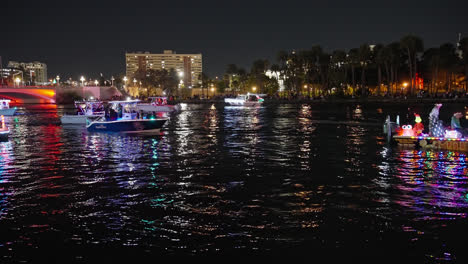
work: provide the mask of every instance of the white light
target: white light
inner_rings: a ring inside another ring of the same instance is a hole
[[[90,100],[93,100],[95,98],[92,96],[91,95]]]
[[[178,73],[179,77],[183,77],[184,76],[184,72],[182,71],[181,71]]]
[[[126,100],[129,101],[132,99],[129,97],[127,97]]]

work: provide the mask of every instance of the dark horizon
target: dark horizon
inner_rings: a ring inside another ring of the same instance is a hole
[[[373,1],[359,1],[359,4],[346,1],[332,1],[325,3],[303,3],[292,1],[284,2],[276,1],[248,3],[237,2],[228,6],[216,2],[192,3],[147,3],[143,1],[134,1],[131,6],[105,1],[88,5],[84,2],[64,4],[60,2],[48,1],[36,2],[20,5],[7,1],[2,9],[4,25],[1,30],[0,54],[4,66],[10,61],[40,61],[47,64],[49,78],[59,74],[62,79],[71,77],[76,80],[81,75],[94,79],[101,73],[108,77],[125,72],[125,52],[146,51],[153,53],[162,53],[165,48],[180,53],[203,53],[203,71],[212,78],[225,72],[227,64],[233,63],[248,70],[255,59],[266,59],[275,63],[278,50],[306,49],[319,44],[327,51],[338,49],[348,50],[363,43],[374,44],[380,43],[387,44],[398,40],[405,35],[412,34],[422,38],[426,49],[448,42],[455,43],[460,32],[464,36],[468,35],[468,19],[464,16],[468,3],[457,1],[446,1],[442,2],[424,1],[380,3]]]

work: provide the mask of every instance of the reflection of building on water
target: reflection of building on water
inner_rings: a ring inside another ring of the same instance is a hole
[[[8,188],[9,178],[14,174],[10,167],[12,163],[12,156],[11,154],[12,150],[12,146],[11,142],[0,142],[0,221],[3,217],[5,213],[6,215],[7,211],[8,196],[11,195]]]

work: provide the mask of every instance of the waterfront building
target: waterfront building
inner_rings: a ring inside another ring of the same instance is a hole
[[[177,73],[183,86],[187,88],[191,88],[195,86],[199,86],[201,81],[199,77],[202,72],[202,53],[194,54],[178,54],[174,51],[165,49],[163,53],[154,53],[144,52],[126,53],[126,75],[129,78],[133,78],[134,74],[139,70],[147,71],[151,69],[158,70],[166,69],[167,70],[174,69]]]
[[[23,78],[27,79],[29,79],[30,84],[34,83],[35,84],[44,84],[48,83],[47,72],[47,64],[36,61],[32,62],[25,62],[9,61],[8,66],[8,68],[19,70],[23,72]],[[23,80],[24,83],[24,79]]]

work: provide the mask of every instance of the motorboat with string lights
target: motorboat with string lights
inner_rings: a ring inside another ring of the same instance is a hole
[[[149,97],[150,101],[150,103],[141,103],[137,104],[137,108],[145,112],[161,112],[172,113],[181,111],[181,105],[179,104],[172,104],[174,105],[168,104],[168,102],[167,97],[160,96],[162,97]]]
[[[424,133],[424,127],[421,122],[422,121],[419,115],[415,113],[415,122],[414,126],[410,124],[400,125],[399,115],[394,123],[391,121],[388,115],[384,125],[384,133],[387,133],[387,141],[395,141],[400,146],[404,147],[430,149],[436,149],[468,152],[468,139],[466,130],[455,128],[453,121],[462,116],[461,113],[455,113],[453,117],[451,126],[445,127],[442,121],[438,119],[438,111],[439,105],[436,105],[437,109],[432,111],[430,115],[430,122],[429,133]],[[468,111],[465,116],[468,120]]]
[[[61,124],[81,124],[85,125],[88,119],[92,120],[104,116],[104,107],[102,101],[92,100],[87,101],[75,101],[75,108],[77,109],[77,113],[73,115],[69,114],[66,114],[61,117]]]
[[[0,99],[0,115],[9,116],[13,116],[16,112],[17,108],[15,107],[10,108],[10,104],[11,100],[7,99]]]
[[[225,98],[224,101],[227,105],[236,106],[254,106],[261,105],[264,101],[264,100],[260,94],[246,93],[248,94],[241,94],[239,95],[235,98]]]
[[[130,133],[148,133],[159,132],[168,119],[166,118],[158,118],[150,113],[145,113],[137,108],[137,104],[141,101],[137,100],[128,100],[124,101],[109,101],[109,112],[106,111],[105,115],[93,121],[88,121],[87,128],[88,132],[107,132]]]
[[[9,128],[6,126],[4,118],[4,115],[1,115],[1,120],[0,137],[0,141],[4,141],[8,140],[8,139],[10,132]]]

